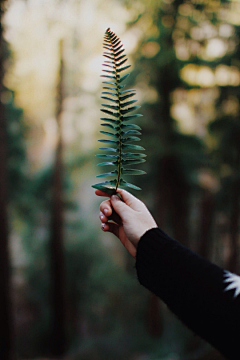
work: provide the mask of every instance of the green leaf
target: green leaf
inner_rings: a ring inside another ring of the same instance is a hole
[[[120,93],[120,95],[130,92],[135,91],[136,93],[136,90],[131,88],[132,89],[128,89],[123,91],[118,92]]]
[[[131,124],[122,124],[121,127],[123,129],[131,129],[129,128],[133,129],[142,130],[141,127],[137,126],[139,125]]]
[[[115,113],[111,111],[103,109],[100,109],[100,111],[101,111],[108,114],[113,116],[117,118],[119,117],[119,113]]]
[[[127,60],[127,58],[125,59],[119,63],[116,63],[116,66],[119,67],[124,64]]]
[[[118,141],[106,139],[99,139],[98,141],[100,142],[113,144],[117,144],[120,142],[117,140]]]
[[[116,161],[114,162],[103,162],[96,165],[98,166],[102,166],[115,165],[119,163]]]
[[[122,165],[125,166],[129,165],[133,165],[145,162],[147,160],[140,158],[138,159],[134,159],[122,160]]]
[[[103,52],[104,55],[107,55],[114,56],[114,51],[113,53],[112,48],[110,52]]]
[[[116,189],[114,188],[108,188],[108,187],[96,184],[91,186],[94,188],[100,190],[110,195],[112,195],[116,194]]]
[[[113,137],[118,139],[119,137],[118,133],[112,133],[104,131],[100,131],[100,133]]]
[[[117,110],[119,110],[119,106],[115,106],[106,104],[101,104],[101,105],[111,109],[119,111]]]
[[[103,147],[98,148],[101,150],[110,151],[117,152],[118,150],[118,148]]]
[[[133,153],[129,152],[125,153],[123,151],[122,156],[123,159],[134,158],[140,158],[148,156],[145,154],[137,153]]]
[[[117,88],[117,84],[113,82],[108,81],[104,81],[101,83],[106,84],[115,85]],[[103,86],[103,88],[104,88],[104,87]]]
[[[102,94],[108,94],[112,96],[118,97],[117,93],[107,92],[103,91],[105,92],[102,92]],[[104,98],[104,97],[103,96],[103,98]]]
[[[103,123],[101,123],[101,126],[107,127],[112,129],[114,130],[117,128],[111,124]]]
[[[126,57],[126,55],[122,55],[117,58],[114,60],[117,62],[122,59]]]
[[[115,55],[115,59],[117,57],[124,52],[124,49],[122,49],[113,55]],[[117,59],[116,60],[117,62]]]
[[[119,103],[119,100],[112,99],[108,97],[104,96],[101,96],[101,98],[115,103]]]
[[[114,65],[102,64],[104,66],[114,69],[114,71],[110,71],[115,74],[115,66]],[[107,70],[102,70],[105,71]]]
[[[109,59],[114,60],[114,57],[107,55],[104,54],[103,56]]]
[[[115,61],[105,60],[104,59],[104,63],[109,64],[114,64],[115,66]],[[103,63],[103,65],[104,65],[104,64]]]
[[[119,69],[118,68],[116,69],[117,73],[119,73],[129,68],[131,65],[128,65],[124,67]]]
[[[117,184],[117,180],[115,178],[114,180],[110,180],[96,184],[97,185],[104,186],[108,185],[115,186]]]
[[[106,177],[113,176],[118,174],[118,170],[113,170],[115,171],[107,172],[109,173],[100,174],[95,177],[99,177],[97,178],[101,177]]]
[[[131,73],[128,73],[126,74],[121,77],[120,78],[118,81],[118,83],[120,83],[126,79],[130,74]]]
[[[113,45],[112,43],[113,48],[116,49],[116,47],[122,42],[118,39],[116,43],[115,41]],[[123,46],[123,45],[122,44],[122,46]]]
[[[128,136],[130,137],[124,138],[122,140],[123,145],[124,144],[128,142],[134,141],[138,141],[142,140],[138,137],[132,136]]]
[[[116,87],[114,87],[104,86],[103,89],[108,89],[109,90],[116,91]],[[105,82],[104,81],[104,83],[105,83]],[[114,83],[114,85],[115,85],[115,84]]]
[[[137,190],[141,190],[141,188],[137,187],[137,186],[127,182],[125,180],[121,179],[120,181],[120,185],[123,187],[127,187]]]
[[[122,101],[123,101],[135,95],[136,95],[136,93],[132,93],[124,96],[119,97],[119,100]]]
[[[117,184],[117,180],[115,179],[113,180],[108,180],[104,182],[98,183],[95,185],[105,186],[106,185],[110,185],[115,186]]]
[[[100,75],[100,77],[108,78],[116,80],[115,79],[117,78],[115,76],[105,75]]]
[[[121,136],[136,135],[141,135],[141,133],[139,131],[135,130],[129,130],[125,132],[120,133],[123,135]]]
[[[120,122],[118,120],[109,118],[100,118],[101,120],[109,122],[114,124],[118,124]]]
[[[121,172],[123,173],[121,174],[130,175],[139,175],[146,174],[146,172],[141,170],[135,169],[127,169],[123,168]]]
[[[103,48],[108,50],[111,51],[112,51],[112,48],[108,46],[104,45]]]
[[[136,100],[132,100],[130,101],[125,103],[121,103],[120,105],[122,109],[123,108],[132,104],[138,101]]]
[[[119,46],[114,48],[114,53],[116,57],[116,53],[123,47],[123,44],[122,44]],[[124,49],[121,50],[124,51]]]
[[[136,105],[136,106],[131,107],[125,110],[121,110],[121,114],[126,114],[137,109],[141,107],[140,105]]]
[[[126,87],[126,84],[122,85],[118,84],[117,87],[118,85],[118,89],[122,89],[122,88]]]
[[[122,116],[121,115],[120,120],[124,121],[128,121],[138,117],[142,117],[144,115],[140,114],[133,114],[135,115]]]
[[[96,157],[106,159],[117,159],[120,157],[117,155],[103,154],[99,154],[95,155]]]
[[[103,70],[103,72],[112,73],[110,74],[115,74],[115,71],[109,70]],[[109,66],[110,67],[109,65],[105,65],[105,66]]]
[[[124,149],[128,149],[141,150],[145,150],[142,146],[130,144],[123,144],[122,147]]]

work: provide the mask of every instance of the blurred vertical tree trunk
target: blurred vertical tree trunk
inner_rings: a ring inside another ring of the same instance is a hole
[[[215,201],[213,193],[209,191],[205,191],[202,197],[200,205],[200,212],[199,237],[199,241],[198,252],[201,256],[205,258],[209,258],[210,244],[212,239],[211,232],[213,222]]]
[[[55,157],[55,161],[52,188],[52,204],[50,250],[51,260],[51,277],[52,307],[52,332],[50,348],[51,354],[54,356],[60,356],[64,354],[66,350],[66,302],[65,279],[64,244],[64,237],[63,233],[64,223],[63,214],[64,210],[63,205],[63,161],[62,157],[63,149],[62,136],[61,117],[63,106],[64,91],[63,78],[64,69],[63,56],[63,44],[61,40],[60,45],[60,59],[59,82],[58,86],[56,116],[58,128],[58,140]]]
[[[4,107],[0,98],[0,360],[9,360],[13,359],[13,337],[12,330],[13,326],[12,319],[12,312],[10,284],[10,264],[8,244],[8,233],[7,194],[7,152],[6,129],[6,121],[4,111]],[[2,19],[4,11],[4,1],[0,1],[0,6],[0,97],[3,90],[4,62],[5,44],[3,38],[3,34]]]
[[[158,213],[161,226],[164,228],[168,222],[170,220],[173,231],[173,237],[184,245],[188,246],[188,203],[189,187],[186,182],[178,159],[173,155],[167,155],[160,161],[159,168],[159,209]]]
[[[171,218],[174,231],[174,236],[183,243],[187,243],[187,194],[188,190],[178,158],[174,152],[174,145],[175,140],[173,128],[173,120],[170,113],[171,103],[171,92],[180,84],[178,63],[173,46],[172,31],[172,27],[164,28],[162,24],[162,19],[169,16],[175,20],[179,5],[184,1],[176,0],[171,2],[171,6],[165,4],[159,8],[157,22],[159,29],[159,36],[158,41],[161,48],[157,60],[159,65],[154,69],[152,82],[157,91],[160,96],[160,100],[154,110],[156,123],[156,129],[158,129],[158,139],[161,143],[164,150],[164,154],[156,159],[157,169],[156,175],[158,180],[158,186],[156,200],[156,208],[157,220],[160,226],[165,229],[168,222],[168,217]],[[148,312],[149,316],[148,327],[151,335],[159,336],[163,329],[163,322],[161,306],[157,297],[150,295]]]
[[[228,266],[227,266],[230,271],[234,272],[238,272],[239,269],[238,264],[238,250],[239,228],[239,220],[240,210],[239,206],[240,196],[240,181],[238,176],[237,178],[233,180],[232,191],[231,213],[230,214],[230,228],[231,250],[231,254],[229,260]]]
[[[149,295],[148,301],[147,328],[150,335],[154,338],[159,337],[162,333],[163,329],[162,314],[162,307],[159,298],[154,294],[150,292]]]

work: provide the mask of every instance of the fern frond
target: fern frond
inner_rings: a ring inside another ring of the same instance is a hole
[[[106,160],[98,164],[98,166],[112,166],[113,170],[96,176],[98,177],[111,177],[114,179],[92,185],[92,187],[103,191],[111,195],[116,194],[118,188],[128,188],[140,190],[140,188],[124,180],[122,175],[141,175],[146,173],[144,171],[127,167],[145,162],[146,154],[131,152],[127,150],[145,150],[142,146],[132,144],[132,142],[140,141],[141,128],[137,125],[128,122],[143,115],[139,114],[128,114],[141,107],[135,104],[138,100],[132,99],[136,94],[136,90],[131,88],[124,90],[125,85],[121,85],[130,74],[130,73],[123,74],[131,65],[126,64],[127,60],[121,40],[109,28],[105,31],[103,46],[104,50],[103,55],[106,59],[103,64],[104,68],[102,77],[106,80],[103,81],[103,89],[101,98],[106,101],[100,110],[108,116],[100,119],[105,122],[101,123],[104,129],[99,132],[108,137],[97,141],[110,145],[99,149],[108,153],[96,155],[97,157]]]

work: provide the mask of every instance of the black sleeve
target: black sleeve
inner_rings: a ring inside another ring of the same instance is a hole
[[[239,345],[240,335],[240,277],[224,270],[199,256],[168,236],[160,228],[155,228],[146,232],[139,241],[137,250],[136,263],[137,275],[140,283],[161,298],[174,313],[192,330],[211,344],[229,359],[240,359],[240,349]]]

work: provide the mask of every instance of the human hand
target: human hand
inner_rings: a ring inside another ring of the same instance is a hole
[[[138,242],[143,234],[148,230],[158,226],[144,203],[125,190],[121,189],[116,190],[122,197],[123,201],[121,201],[117,195],[110,196],[110,195],[99,190],[94,191],[97,196],[106,196],[111,198],[100,203],[100,214],[99,216],[102,223],[101,227],[103,231],[111,232],[118,237],[130,254],[134,257],[136,257],[136,251]]]

